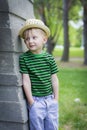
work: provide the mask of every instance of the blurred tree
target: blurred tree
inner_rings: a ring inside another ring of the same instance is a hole
[[[72,4],[71,8],[70,6],[69,15],[69,32],[70,46],[77,47],[81,47],[82,45],[82,41],[83,35],[82,37],[83,31],[83,21],[82,23],[83,13],[82,15],[83,9],[80,1],[74,1]]]
[[[84,40],[84,64],[87,65],[87,0],[80,0],[82,4],[83,8],[83,18],[84,26],[83,30]]]
[[[69,32],[70,34],[69,29],[69,20],[74,19],[75,20],[79,19],[78,15],[76,14],[79,10],[79,8],[76,8],[77,10],[75,13],[75,7],[78,5],[78,7],[80,7],[79,4],[80,5],[78,1],[72,0],[63,0],[63,20],[64,34],[64,49],[63,54],[61,59],[62,61],[66,61],[66,63],[69,59],[69,51],[70,43],[70,39],[68,38],[70,38],[69,34],[70,36]],[[74,12],[73,10],[74,7]]]
[[[53,0],[48,0],[50,1],[44,0],[34,0],[35,14],[36,17],[41,19],[50,29],[51,31],[51,35],[49,39],[48,38],[47,46],[47,50],[49,53],[53,53],[52,52],[58,40],[61,28],[62,28],[62,7],[61,9],[62,2],[59,0],[57,0],[53,2]]]
[[[35,15],[36,17],[41,19],[50,29],[51,31],[51,35],[49,39],[48,40],[47,46],[47,50],[49,53],[53,53],[52,52],[57,42],[58,43],[59,41],[60,33],[63,28],[62,29],[62,25],[64,25],[64,49],[63,54],[61,60],[64,61],[68,61],[69,59],[69,48],[70,44],[69,37],[70,33],[69,35],[69,24],[68,24],[71,19],[75,21],[79,19],[81,17],[79,16],[78,15],[78,11],[82,9],[81,8],[80,1],[81,1],[83,5],[84,9],[84,12],[86,12],[86,6],[87,0],[81,0],[77,1],[79,0],[74,1],[76,0],[64,0],[62,1],[58,0],[52,1],[54,0],[34,0],[33,5],[34,5]],[[87,27],[85,26],[87,26],[87,22],[86,18],[87,13],[84,13],[84,41],[85,51],[84,52],[85,56],[84,54],[85,59],[84,63],[86,64],[87,56],[86,51],[87,53],[87,46],[86,48],[87,44],[86,34],[87,30],[86,32]],[[81,34],[79,32],[77,36]],[[62,9],[62,5],[63,3],[63,7]],[[62,17],[63,15],[63,19],[62,21]],[[74,35],[76,34],[71,33]],[[81,40],[82,39],[78,40],[81,41]],[[64,11],[64,15],[63,13]],[[64,19],[64,23],[63,21]]]
[[[70,47],[69,38],[69,31],[68,20],[69,22],[68,18],[69,20],[68,16],[69,18],[68,12],[69,14],[69,0],[63,0],[63,19],[64,33],[64,49],[63,54],[61,60],[64,61],[68,61],[69,59],[69,45]]]

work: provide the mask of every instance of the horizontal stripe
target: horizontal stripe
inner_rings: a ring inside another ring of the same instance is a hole
[[[56,64],[54,59],[50,54],[46,53],[45,53],[42,55],[35,55],[28,51],[26,53],[22,54],[19,58],[20,72],[23,73],[29,73],[30,78],[32,87],[32,91],[33,95],[44,96],[44,95],[48,95],[53,93],[51,80],[51,74],[59,72],[58,71],[57,64]]]

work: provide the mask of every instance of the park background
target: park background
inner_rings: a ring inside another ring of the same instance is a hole
[[[60,83],[59,94],[59,130],[87,130],[87,93],[86,95],[87,89],[87,32],[87,0],[29,0],[0,0],[0,130],[29,130],[28,122],[29,123],[27,110],[26,103],[26,99],[22,87],[22,80],[21,76],[19,72],[19,57],[25,50],[24,42],[18,37],[18,33],[20,29],[28,18],[38,18],[42,20],[49,27],[51,31],[51,35],[44,49],[50,53],[54,56],[58,65],[59,70],[58,75]]]
[[[34,3],[32,3],[34,6],[35,17],[40,19],[49,27],[51,31],[51,35],[49,39],[45,48],[48,52],[52,54],[55,58],[59,68],[59,71],[58,76],[60,84],[59,91],[59,130],[87,130],[87,93],[86,95],[87,89],[86,85],[87,81],[87,1],[85,0],[57,0],[54,1],[50,0],[49,1],[45,0],[44,1],[40,0],[34,0]]]

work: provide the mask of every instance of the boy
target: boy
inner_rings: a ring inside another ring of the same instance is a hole
[[[50,31],[48,27],[40,20],[36,19],[28,19],[23,27],[20,31],[19,34],[21,38],[23,38],[26,45],[29,50],[20,56],[19,61],[20,67],[20,71],[22,74],[23,83],[23,87],[27,100],[28,104],[29,116],[30,130],[57,130],[58,128],[58,85],[59,87],[57,75],[56,73],[58,72],[57,66],[53,57],[49,54],[43,51],[43,47],[47,41],[47,40],[50,35]]]

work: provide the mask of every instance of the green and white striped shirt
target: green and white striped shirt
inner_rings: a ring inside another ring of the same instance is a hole
[[[40,96],[45,96],[49,95],[53,93],[51,79],[51,75],[58,72],[57,64],[56,63],[53,57],[49,54],[45,52],[44,52],[40,54],[33,54],[29,51],[26,52],[19,57],[20,72],[22,73],[29,74],[31,82],[32,95],[35,96],[42,97]]]

